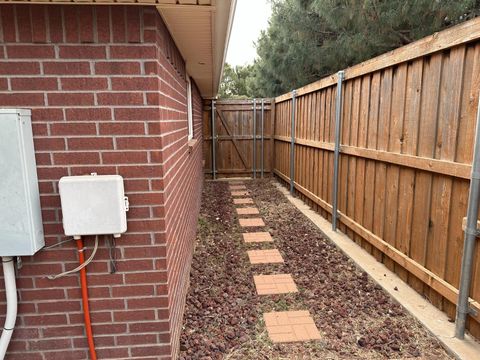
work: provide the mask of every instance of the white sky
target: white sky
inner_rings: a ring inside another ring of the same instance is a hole
[[[269,0],[237,0],[236,10],[226,60],[226,62],[232,65],[244,65],[248,63],[252,63],[256,55],[256,50],[253,43],[257,41],[261,31],[267,29],[268,25],[268,20],[271,14],[271,5]]]

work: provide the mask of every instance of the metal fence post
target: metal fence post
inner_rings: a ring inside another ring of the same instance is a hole
[[[470,312],[469,305],[469,298],[472,275],[472,270],[476,243],[476,239],[479,234],[477,224],[479,209],[478,209],[480,198],[480,97],[477,112],[477,120],[475,142],[471,175],[467,213],[467,220],[464,237],[464,246],[462,258],[460,282],[458,300],[456,312],[455,337],[459,339],[464,339],[467,317]]]
[[[264,100],[262,97],[261,104],[261,178],[265,177],[264,176]]]
[[[212,176],[215,181],[216,178],[216,161],[215,140],[215,101],[216,100],[212,99],[211,104],[211,127],[212,147]]]
[[[294,192],[294,186],[295,164],[294,162],[295,158],[295,117],[296,95],[296,90],[292,90],[292,101],[291,124],[291,138],[290,161],[290,193],[293,194]]]
[[[253,177],[255,180],[256,176],[256,99],[254,99],[253,102],[253,161],[252,165],[253,173]]]
[[[334,175],[332,203],[333,208],[332,215],[332,228],[335,232],[337,230],[338,208],[338,171],[339,163],[340,141],[341,118],[342,100],[342,84],[344,77],[344,71],[339,71],[337,74],[337,88],[336,101],[335,124],[335,137],[334,160]]]

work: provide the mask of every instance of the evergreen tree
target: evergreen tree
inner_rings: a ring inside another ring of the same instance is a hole
[[[257,51],[258,57],[254,64],[250,88],[257,97],[275,96],[307,84],[335,72],[385,52],[404,45],[444,28],[472,18],[479,13],[479,0],[272,0],[273,11],[268,30],[262,33],[257,43]]]

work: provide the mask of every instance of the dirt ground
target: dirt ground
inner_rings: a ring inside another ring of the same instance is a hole
[[[244,244],[227,182],[206,182],[203,194],[203,203],[199,220],[197,240],[191,272],[191,286],[188,295],[181,342],[181,359],[401,359],[405,358],[444,359],[450,358],[436,340],[422,326],[344,255],[302,214],[274,187],[274,180],[244,181],[266,224],[266,229],[273,235],[274,243]],[[322,336],[322,340],[304,343],[275,345],[268,339],[262,315],[265,311],[309,310]],[[300,292],[294,294],[257,297],[253,280],[253,274],[291,273]],[[286,263],[265,266],[249,265],[247,250],[275,247],[282,253]],[[253,228],[248,231],[266,230]]]

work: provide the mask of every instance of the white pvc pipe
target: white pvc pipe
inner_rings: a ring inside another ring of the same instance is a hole
[[[6,294],[7,306],[7,310],[4,328],[0,340],[0,360],[3,360],[5,356],[13,331],[16,320],[17,314],[17,295],[15,277],[15,273],[13,257],[6,256],[2,258],[4,277]]]

